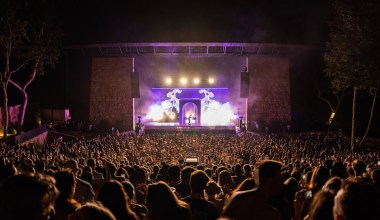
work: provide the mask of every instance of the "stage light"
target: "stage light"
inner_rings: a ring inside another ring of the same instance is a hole
[[[187,84],[187,78],[181,78],[180,81],[180,83],[184,85]]]
[[[167,82],[165,83],[169,85],[172,84],[172,79],[170,78],[166,78],[165,82]]]
[[[197,85],[200,83],[200,79],[198,78],[194,78],[193,83]]]
[[[208,80],[209,84],[214,84],[215,83],[215,79],[213,78],[209,78]]]

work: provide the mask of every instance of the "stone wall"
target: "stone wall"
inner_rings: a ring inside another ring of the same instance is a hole
[[[92,124],[99,127],[107,128],[112,126],[117,129],[132,130],[133,124],[133,103],[131,93],[131,75],[133,66],[133,62],[132,58],[93,58],[92,63],[91,88],[90,91],[90,112],[89,116],[91,125]]]
[[[284,130],[291,120],[290,88],[289,63],[289,58],[276,58],[270,57],[266,58],[252,57],[249,60],[249,86],[248,109],[248,126],[255,128],[257,124],[260,131],[267,127],[273,130]]]

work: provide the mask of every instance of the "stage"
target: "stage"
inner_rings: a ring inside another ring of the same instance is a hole
[[[191,124],[169,123],[161,123],[151,122],[144,125],[144,132],[148,132],[152,131],[157,132],[157,131],[166,132],[171,132],[169,131],[178,132],[219,132],[232,133],[236,132],[236,125],[232,124],[224,125],[212,126],[205,124]]]

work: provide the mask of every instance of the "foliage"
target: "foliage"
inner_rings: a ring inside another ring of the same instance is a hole
[[[5,88],[3,93],[5,105],[7,107],[7,87],[9,82],[23,93],[24,98],[22,111],[19,122],[21,127],[24,121],[25,112],[28,101],[27,88],[34,79],[36,75],[43,75],[48,66],[54,67],[54,65],[57,61],[60,53],[60,49],[61,35],[54,22],[53,16],[51,16],[47,1],[41,0],[37,1],[13,0],[4,0],[4,2],[0,7],[0,45],[2,53],[0,57],[0,68],[5,71],[0,72],[1,81]],[[16,72],[18,76],[17,80],[12,79]]]

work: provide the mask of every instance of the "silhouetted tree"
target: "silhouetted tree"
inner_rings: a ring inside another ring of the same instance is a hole
[[[376,16],[372,10],[378,7],[379,3],[368,0],[363,1],[353,0],[335,0],[333,4],[334,12],[334,17],[330,24],[330,39],[326,46],[326,50],[324,56],[326,62],[326,66],[325,70],[326,74],[331,80],[332,87],[339,92],[349,89],[353,89],[351,141],[351,148],[353,151],[355,146],[356,114],[356,108],[357,94],[359,90],[373,90],[379,77],[379,70],[377,62],[378,55],[375,55],[374,47],[378,49],[379,44],[375,39],[376,34],[379,24],[374,25],[373,20]]]
[[[14,80],[12,72],[7,74],[7,78],[6,86],[10,83],[18,89],[23,95],[23,102],[22,104],[18,122],[18,132],[21,132],[24,121],[25,113],[28,102],[28,97],[27,88],[38,75],[44,75],[46,66],[54,66],[59,56],[60,36],[55,24],[54,24],[46,1],[33,1],[29,3],[26,1],[7,1],[5,5],[4,12],[2,20],[14,25],[9,27],[8,33],[6,32],[2,33],[5,39],[11,39],[6,37],[11,34],[18,37],[17,51],[12,54],[9,54],[8,60],[19,65],[19,67],[13,72],[19,72],[21,80]],[[10,50],[15,49],[13,44],[10,48]]]

